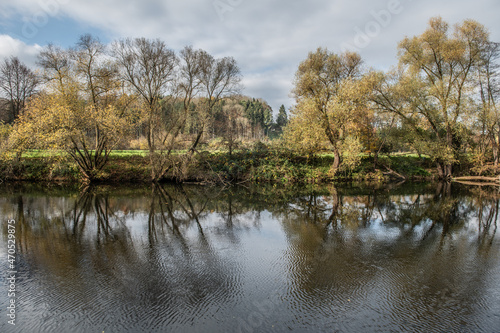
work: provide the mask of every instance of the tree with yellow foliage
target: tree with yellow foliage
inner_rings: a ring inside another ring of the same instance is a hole
[[[375,74],[376,80],[373,99],[379,110],[396,114],[405,125],[412,129],[411,133],[417,138],[416,142],[435,161],[440,178],[450,178],[452,174],[452,166],[460,160],[460,154],[464,152],[468,134],[477,116],[478,109],[473,103],[476,87],[475,72],[489,43],[487,30],[476,21],[468,20],[456,26],[451,34],[448,24],[439,17],[429,20],[429,27],[421,35],[405,39],[399,43],[399,69],[390,75]]]
[[[334,162],[332,166],[332,171],[336,171],[341,164],[343,154],[357,155],[362,146],[357,143],[364,120],[369,119],[365,116],[370,111],[366,104],[369,90],[367,85],[363,84],[362,61],[359,54],[348,52],[338,55],[320,47],[315,52],[309,53],[308,58],[300,64],[295,77],[295,86],[293,92],[297,103],[292,112],[292,116],[284,134],[285,141],[291,146],[299,147],[313,152],[325,147],[331,149],[334,155]],[[357,151],[346,150],[345,140],[351,143],[353,147],[358,147]]]
[[[40,94],[29,103],[25,111],[16,122],[11,138],[18,150],[29,148],[64,150],[77,164],[85,180],[90,182],[96,179],[99,173],[108,161],[109,155],[131,127],[131,115],[127,108],[128,98],[119,94],[119,84],[116,71],[111,63],[106,60],[105,47],[96,39],[88,35],[83,35],[75,48],[70,51],[61,49],[50,45],[39,54],[39,62],[44,69],[45,84],[46,92]]]

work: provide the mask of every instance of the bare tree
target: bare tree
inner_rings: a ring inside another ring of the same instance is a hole
[[[165,147],[171,136],[169,132],[165,127],[165,115],[160,101],[173,90],[172,88],[175,77],[175,71],[178,61],[174,51],[168,48],[164,42],[158,39],[154,40],[142,38],[127,39],[116,42],[113,47],[114,56],[121,69],[122,78],[143,101],[147,109],[147,117],[146,121],[148,146],[151,165],[151,175],[153,181],[160,180],[168,169],[168,160],[165,156],[165,152],[170,150]]]
[[[235,59],[231,57],[225,57],[220,59],[216,59],[205,51],[201,51],[199,60],[201,69],[200,73],[201,89],[201,94],[204,102],[200,109],[205,118],[198,130],[197,136],[193,142],[189,151],[191,155],[195,152],[197,146],[204,132],[208,118],[212,116],[214,107],[219,103],[222,98],[233,94],[237,94],[240,90],[241,73]]]
[[[181,61],[176,85],[178,98],[182,100],[184,115],[187,118],[189,110],[192,105],[193,100],[197,100],[196,111],[199,117],[198,121],[200,125],[195,139],[190,150],[191,151],[195,150],[206,127],[209,118],[212,114],[215,105],[217,105],[223,97],[239,92],[240,72],[235,60],[229,57],[220,59],[216,59],[205,51],[200,49],[195,50],[190,46],[186,46],[180,53],[180,59]]]
[[[481,106],[482,115],[480,115],[481,123],[481,134],[488,137],[491,142],[492,146],[495,168],[499,162],[500,140],[500,114],[497,103],[500,96],[500,66],[498,62],[500,58],[500,43],[489,42],[484,48],[482,53],[481,60],[478,66],[478,84],[480,92]]]
[[[68,51],[52,44],[49,44],[39,53],[37,63],[43,70],[42,77],[43,83],[51,85],[51,88],[61,94],[67,95],[74,86],[72,82],[70,54]]]
[[[87,94],[86,99],[97,109],[103,108],[116,99],[117,93],[120,87],[118,70],[116,65],[108,57],[107,47],[96,38],[88,34],[81,36],[75,47],[71,50],[70,54],[75,66],[75,72],[83,89]]]
[[[9,122],[11,122],[18,118],[19,114],[24,108],[27,100],[37,92],[37,87],[39,84],[39,80],[36,74],[16,57],[12,56],[4,61],[0,66],[0,89],[9,101],[10,109]]]
[[[179,72],[178,91],[183,101],[183,113],[184,125],[187,118],[194,119],[197,124],[195,135],[188,152],[182,159],[179,164],[180,168],[178,171],[181,179],[184,177],[192,162],[192,158],[209,124],[213,122],[214,114],[214,110],[218,105],[223,97],[233,94],[239,91],[240,71],[234,59],[229,57],[220,59],[216,59],[204,50],[194,50],[190,47],[186,47],[181,53],[182,64]],[[191,110],[191,102],[196,98],[195,108]]]
[[[184,112],[187,113],[193,99],[200,93],[201,85],[202,85],[201,78],[202,65],[201,60],[204,56],[205,52],[202,50],[195,50],[190,46],[186,46],[180,53],[180,58],[181,62],[178,76],[177,89],[178,94],[182,99]]]

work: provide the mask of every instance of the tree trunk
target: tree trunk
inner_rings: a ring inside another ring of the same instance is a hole
[[[498,166],[499,159],[498,148],[494,147],[493,149],[494,161],[494,167],[497,168]]]
[[[202,127],[199,131],[196,138],[191,147],[189,150],[189,152],[191,155],[194,154],[195,151],[197,146],[199,143],[204,132],[204,127]]]
[[[335,147],[334,149],[333,147],[334,157],[334,161],[332,167],[333,170],[337,170],[339,167],[341,162],[341,158],[340,154],[339,149]]]
[[[444,170],[445,174],[444,175],[446,180],[450,180],[452,176],[452,166],[451,164],[447,164],[444,166]]]
[[[437,161],[436,166],[439,179],[444,179],[444,170],[442,165],[438,162]]]
[[[83,182],[86,184],[91,184],[95,182],[96,178],[96,174],[95,170],[92,169],[88,170],[84,170],[82,169],[83,178]]]
[[[437,162],[436,165],[439,178],[439,179],[444,180],[450,180],[452,176],[452,165],[448,163],[444,164],[444,165],[439,162]]]
[[[151,177],[151,181],[153,182],[157,182],[161,180],[165,175],[168,170],[166,167],[166,155],[159,153],[155,151],[150,151],[149,155],[150,159]]]
[[[496,168],[498,167],[499,159],[499,144],[496,139],[495,137],[493,140],[493,149],[494,163],[494,167]]]

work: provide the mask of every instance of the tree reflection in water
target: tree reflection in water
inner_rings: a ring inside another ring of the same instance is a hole
[[[487,255],[492,246],[496,231],[500,196],[498,192],[476,189],[473,195],[465,195],[460,188],[451,191],[452,184],[447,183],[431,187],[426,187],[409,194],[394,189],[360,191],[355,189],[330,187],[330,195],[319,195],[315,193],[295,199],[288,209],[280,213],[283,227],[290,241],[288,253],[288,269],[291,282],[288,291],[292,298],[305,301],[295,304],[295,312],[328,311],[323,315],[341,317],[343,325],[331,328],[350,331],[366,331],[374,328],[360,325],[359,317],[373,318],[372,324],[383,321],[383,316],[393,314],[391,325],[407,331],[406,323],[414,323],[416,330],[459,328],[465,316],[469,316],[482,307],[486,295],[487,284],[483,277],[488,272],[495,272],[497,252],[492,258]],[[355,312],[348,312],[349,307],[357,308]],[[472,241],[477,235],[477,242]]]
[[[79,194],[61,198],[47,198],[40,201],[37,197],[18,195],[16,218],[19,226],[18,237],[23,240],[19,251],[32,270],[44,271],[46,277],[50,277],[43,288],[44,303],[50,307],[47,312],[58,313],[71,302],[75,309],[93,309],[96,321],[109,321],[108,316],[123,316],[142,307],[156,312],[153,316],[158,317],[164,310],[188,313],[201,311],[203,307],[237,297],[238,282],[234,279],[236,267],[221,259],[204,232],[200,219],[204,216],[209,198],[201,191],[187,191],[181,187],[164,187],[154,184],[148,197],[147,189],[142,189],[131,198],[128,190],[124,197],[108,188],[85,187]],[[133,236],[131,221],[143,219],[147,221],[147,240],[142,238],[140,233]],[[98,307],[115,308],[116,314],[102,313]],[[158,324],[163,320],[175,320],[165,315]],[[196,233],[192,234],[192,225],[196,226]],[[64,315],[57,320],[64,320]]]
[[[57,329],[58,322],[86,323],[82,331],[101,329],[111,322],[116,331],[155,331],[185,329],[188,322],[201,321],[207,330],[235,330],[234,322],[224,320],[225,316],[246,318],[245,314],[253,305],[251,288],[278,289],[282,303],[276,311],[281,320],[297,328],[322,329],[326,327],[339,330],[374,330],[363,316],[379,329],[404,329],[412,322],[416,331],[435,327],[446,329],[460,327],[460,320],[491,320],[478,315],[492,286],[483,278],[498,266],[498,244],[495,240],[498,220],[500,193],[495,190],[479,188],[468,189],[452,184],[437,184],[362,188],[348,186],[290,190],[265,187],[220,189],[212,187],[153,185],[149,188],[86,187],[80,191],[8,189],[0,199],[0,214],[16,218],[18,251],[26,289],[19,301],[34,318],[26,331]],[[57,313],[57,319],[45,323],[40,319]],[[276,229],[284,236],[267,239]],[[269,276],[280,283],[267,286]],[[27,292],[35,286],[39,292]],[[260,266],[268,271],[256,272]],[[36,284],[27,284],[36,277]]]

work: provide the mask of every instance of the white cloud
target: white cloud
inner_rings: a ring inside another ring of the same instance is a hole
[[[3,59],[7,58],[11,56],[16,56],[23,62],[32,68],[34,66],[36,61],[36,57],[42,47],[36,44],[32,45],[28,45],[23,42],[13,38],[7,35],[0,35],[0,58]]]

